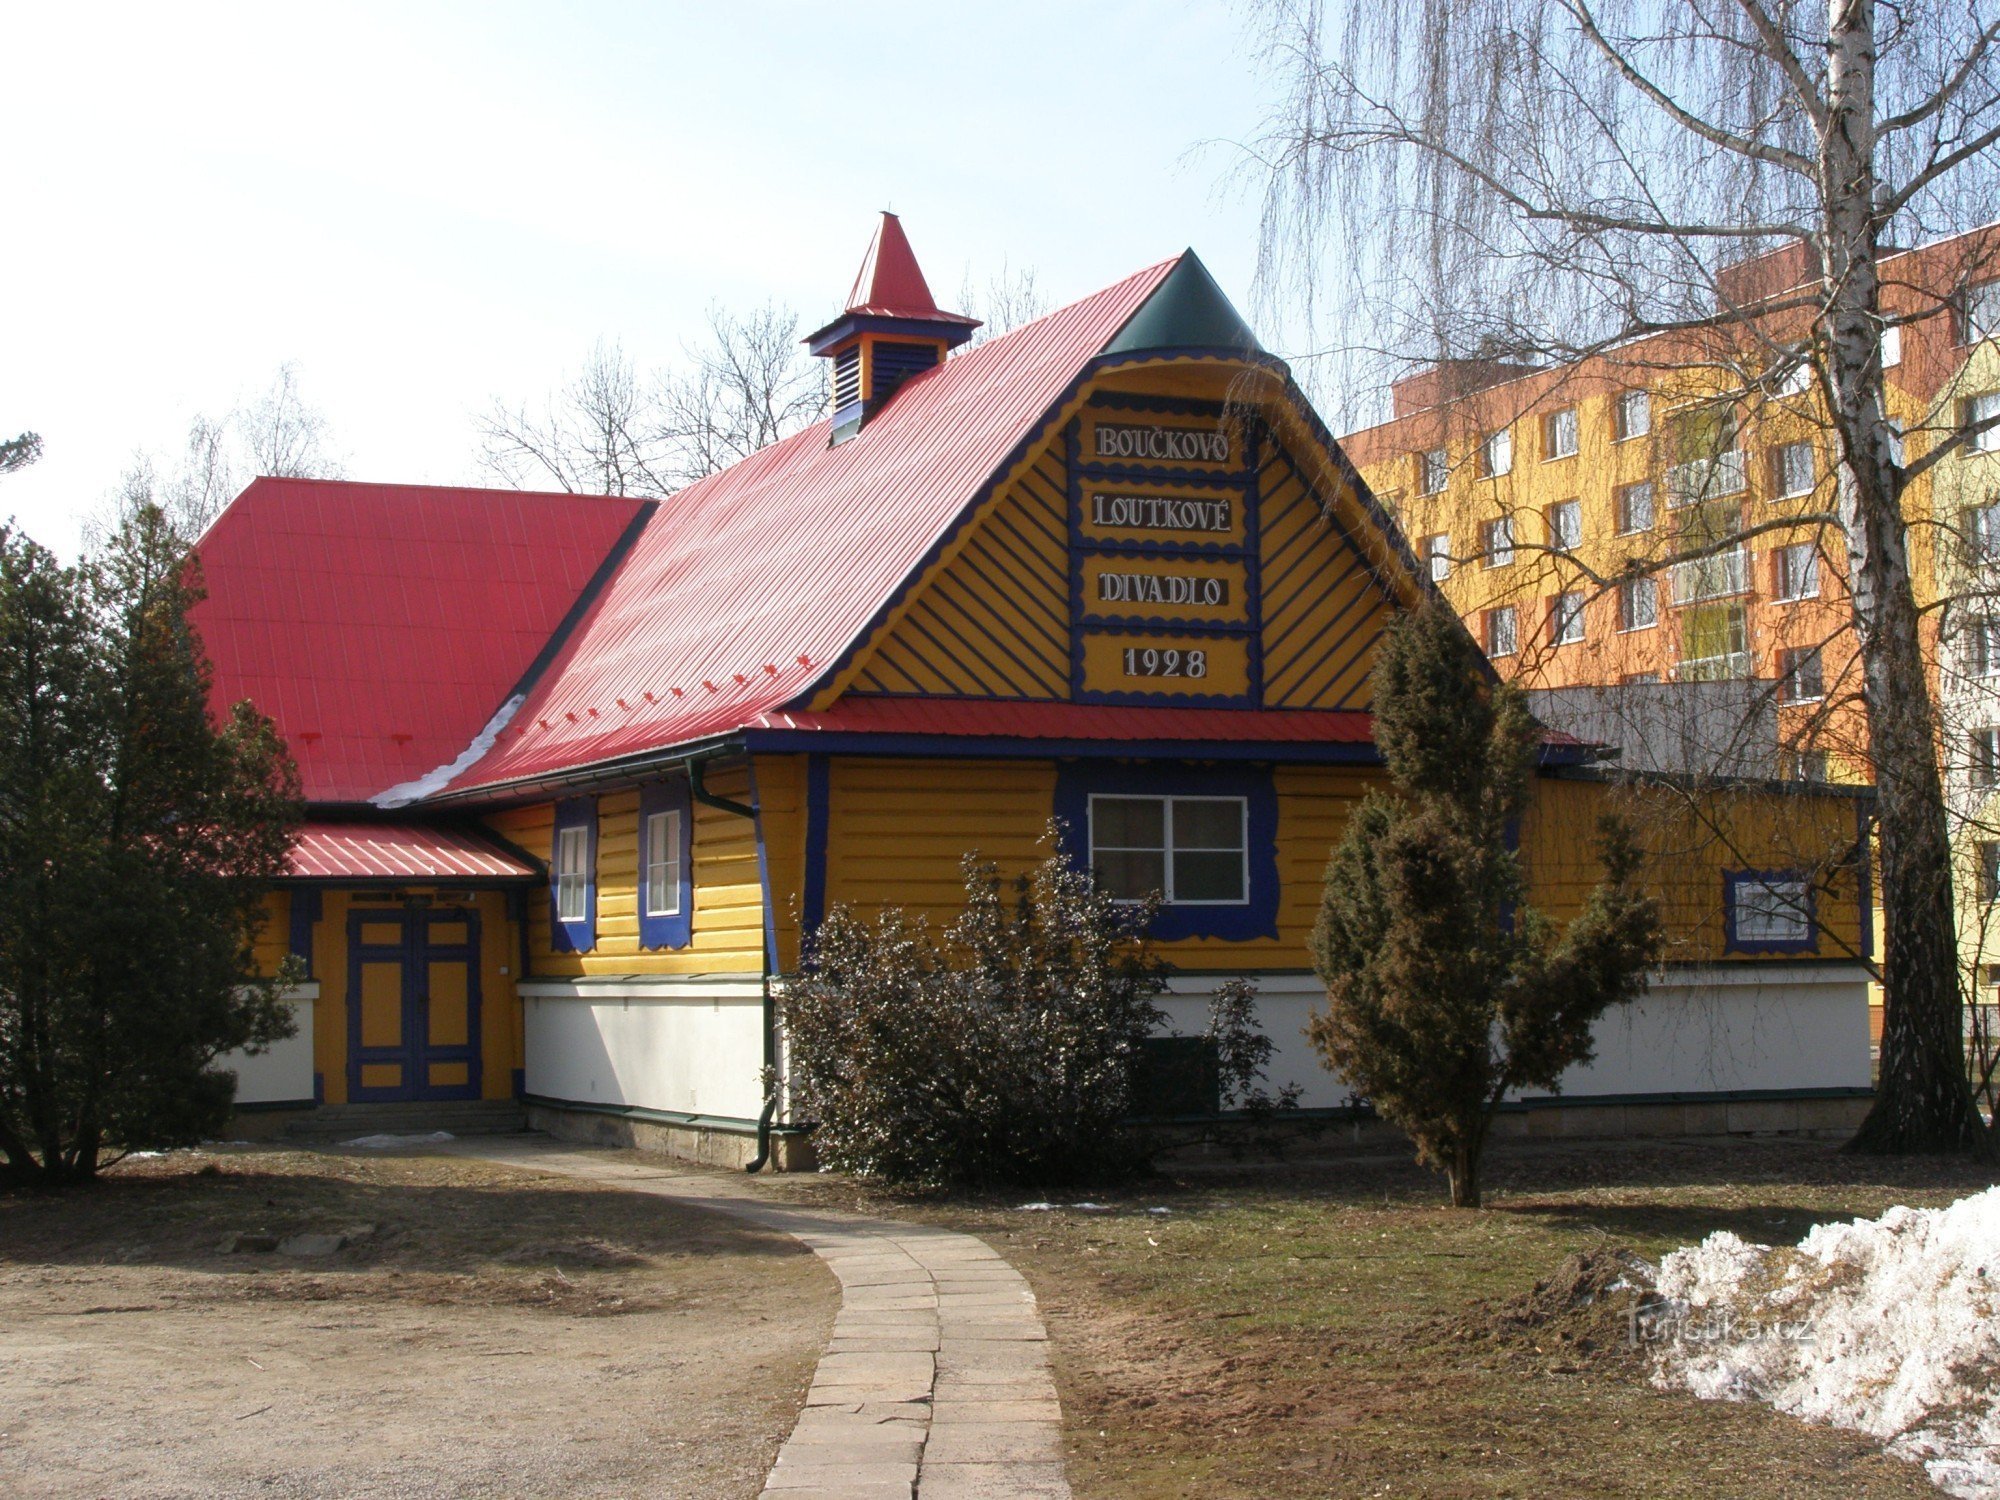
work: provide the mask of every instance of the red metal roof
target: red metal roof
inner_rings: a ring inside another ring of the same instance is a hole
[[[999,701],[939,698],[847,696],[821,714],[776,710],[759,717],[755,727],[783,731],[1062,740],[1157,742],[1223,742],[1372,744],[1372,716],[1364,712],[1307,710],[1246,710],[1220,707],[1114,706],[1059,701]]]
[[[489,786],[668,747],[741,728],[804,694],[868,626],[1086,366],[1160,283],[1174,263],[1170,260],[915,377],[856,436],[832,448],[823,422],[665,500],[491,750],[451,783],[452,790]]]
[[[636,499],[262,478],[240,494],[203,537],[198,549],[208,596],[191,615],[214,665],[213,702],[218,710],[246,697],[274,719],[292,749],[310,802],[359,802],[437,770],[463,753],[519,683],[642,504]]]
[[[877,316],[952,321],[975,327],[978,320],[961,314],[942,312],[937,306],[897,215],[884,211],[861,265],[846,304],[846,312]]]
[[[400,823],[310,822],[303,826],[290,856],[290,876],[301,879],[532,879],[537,874],[530,865],[470,835],[454,830]]]

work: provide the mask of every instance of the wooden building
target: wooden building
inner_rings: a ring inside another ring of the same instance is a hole
[[[1317,1109],[1347,1102],[1299,1034],[1318,993],[1306,952],[1326,860],[1356,799],[1384,778],[1369,712],[1369,668],[1386,622],[1432,588],[1396,529],[1302,397],[1190,251],[976,348],[970,320],[937,309],[896,218],[885,214],[844,312],[809,341],[830,366],[831,418],[663,501],[259,479],[202,541],[209,597],[197,613],[223,702],[252,697],[288,736],[314,807],[273,931],[312,961],[301,1040],[243,1065],[245,1101],[288,1105],[521,1097],[544,1125],[648,1138],[709,1159],[786,1158],[793,1120],[762,1080],[784,1057],[772,1005],[812,928],[835,903],[953,913],[966,851],[1024,867],[1052,817],[1066,821],[1068,851],[1119,892],[1164,892],[1153,940],[1173,964],[1173,1025],[1194,1032],[1218,979],[1253,976],[1278,1063]],[[1672,956],[1645,1000],[1603,1023],[1599,1057],[1554,1100],[1521,1101],[1535,1129],[1831,1128],[1852,1116],[1869,1082],[1856,798],[1834,789],[1623,787],[1591,767],[1591,747],[1555,738],[1522,837],[1537,902],[1562,915],[1592,880],[1589,831],[1613,799],[1636,806],[1670,916]]]

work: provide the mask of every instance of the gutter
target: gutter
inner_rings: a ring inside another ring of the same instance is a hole
[[[769,1092],[756,1122],[756,1154],[745,1166],[746,1173],[755,1174],[767,1165],[771,1155],[772,1130],[777,1106],[777,1094],[774,1077],[776,1062],[775,1013],[772,992],[772,968],[770,942],[761,941],[763,956],[760,1005],[763,1046],[763,1070]],[[706,766],[715,758],[711,755],[688,760],[686,766],[693,801],[731,815],[749,819],[755,828],[758,814],[755,807],[710,792],[705,783]]]

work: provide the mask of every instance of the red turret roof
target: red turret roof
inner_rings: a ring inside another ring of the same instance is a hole
[[[934,320],[976,327],[978,320],[960,314],[943,312],[937,306],[897,215],[884,211],[851,289],[845,312],[871,316]]]

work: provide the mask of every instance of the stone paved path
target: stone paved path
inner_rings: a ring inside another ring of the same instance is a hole
[[[984,1242],[966,1234],[772,1202],[739,1177],[677,1172],[540,1137],[468,1138],[443,1149],[480,1159],[585,1178],[718,1211],[789,1234],[815,1251],[842,1283],[842,1305],[799,1419],[765,1484],[767,1500],[1070,1500],[1062,1462],[1060,1408],[1046,1357],[1046,1334],[1025,1280]]]

